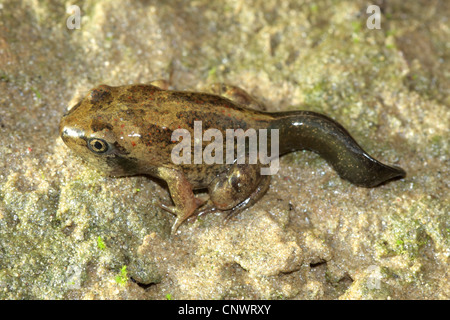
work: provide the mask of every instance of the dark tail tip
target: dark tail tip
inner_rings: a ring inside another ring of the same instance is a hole
[[[397,166],[392,166],[386,165],[374,159],[373,159],[376,163],[369,171],[366,176],[366,178],[361,185],[365,187],[375,187],[389,182],[393,180],[397,180],[406,177],[406,172],[401,168]]]
[[[386,167],[385,168],[380,174],[380,179],[381,181],[377,184],[373,185],[375,186],[383,184],[393,180],[396,180],[401,179],[406,177],[406,171],[403,169],[397,166],[392,166],[382,165]]]

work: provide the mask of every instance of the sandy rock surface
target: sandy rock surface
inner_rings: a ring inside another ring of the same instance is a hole
[[[450,6],[448,1],[374,1],[381,9],[381,29],[368,29],[366,1],[193,1],[187,6],[185,1],[77,1],[81,11],[80,29],[68,29],[66,23],[70,16],[63,1],[6,0],[0,3],[0,299],[9,299],[365,299],[449,299],[450,212],[449,197],[449,137],[450,117],[449,72]],[[182,225],[177,235],[169,236],[174,217],[159,208],[158,203],[171,201],[165,184],[145,177],[106,178],[76,157],[58,137],[58,124],[72,98],[102,83],[113,85],[144,83],[160,78],[168,79],[177,90],[198,90],[218,80],[240,86],[265,103],[270,111],[306,109],[324,113],[342,123],[371,155],[387,163],[397,164],[407,170],[407,178],[370,189],[357,187],[339,178],[332,168],[316,154],[304,151],[283,156],[281,168],[263,199],[225,224],[223,214],[203,215]]]

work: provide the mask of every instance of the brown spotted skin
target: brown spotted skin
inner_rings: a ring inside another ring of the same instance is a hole
[[[218,210],[236,213],[251,205],[259,199],[269,187],[270,177],[260,175],[260,165],[198,164],[176,165],[172,162],[171,150],[179,141],[172,141],[172,132],[178,128],[190,131],[192,147],[194,143],[194,121],[202,121],[202,131],[214,128],[222,132],[225,141],[226,129],[278,129],[280,138],[280,154],[297,150],[307,149],[319,153],[333,166],[341,177],[361,186],[372,187],[394,178],[405,177],[403,169],[382,164],[365,153],[343,127],[333,120],[321,114],[305,111],[271,113],[260,111],[266,107],[239,88],[222,84],[214,84],[207,93],[164,90],[168,87],[165,82],[158,81],[154,83],[114,87],[101,85],[91,91],[62,118],[60,125],[60,134],[64,142],[76,153],[99,170],[113,176],[126,176],[144,174],[166,180],[175,206],[160,205],[177,216],[172,232],[176,231],[179,225],[194,213],[199,213],[200,207],[205,212]],[[209,200],[194,196],[193,189],[207,188],[210,196]],[[203,141],[203,148],[210,143]]]

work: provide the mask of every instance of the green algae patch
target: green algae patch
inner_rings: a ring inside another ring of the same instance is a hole
[[[116,274],[115,280],[117,284],[121,286],[125,286],[126,285],[128,281],[128,276],[127,267],[125,264],[120,270],[119,274],[117,276]]]
[[[413,202],[406,212],[400,212],[389,217],[388,223],[388,227],[382,238],[378,240],[377,251],[381,256],[400,255],[406,256],[409,259],[414,260],[418,258],[423,254],[422,250],[428,245],[433,245],[437,251],[445,250],[442,252],[445,256],[445,251],[450,243],[450,239],[448,233],[448,226],[450,223],[447,210],[449,208],[431,197],[424,197],[418,201]]]

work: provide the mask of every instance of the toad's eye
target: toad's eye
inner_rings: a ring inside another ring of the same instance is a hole
[[[87,144],[89,149],[93,152],[99,154],[101,154],[106,152],[109,150],[109,146],[107,142],[104,140],[96,138],[92,138],[90,139],[89,139]]]

